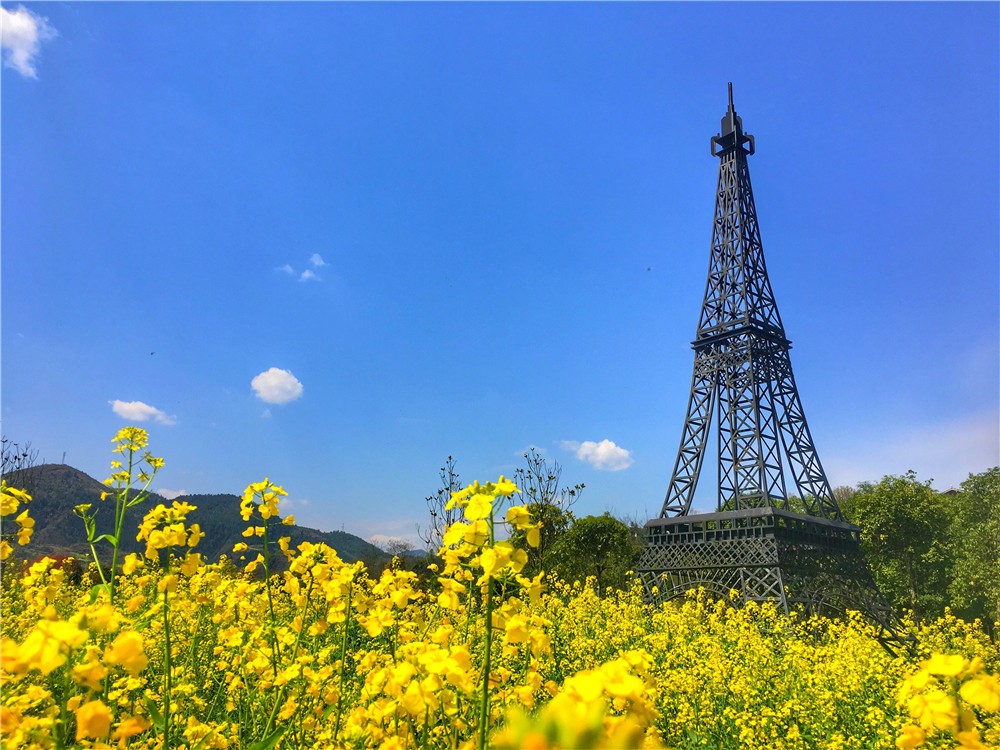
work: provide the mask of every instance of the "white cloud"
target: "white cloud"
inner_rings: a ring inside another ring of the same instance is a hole
[[[313,280],[319,281],[319,278],[312,270],[308,269],[302,272],[298,280],[302,282]]]
[[[303,384],[289,371],[273,367],[254,377],[251,382],[251,386],[258,397],[264,402],[274,404],[284,404],[297,400],[303,394]]]
[[[293,512],[299,512],[306,508],[310,505],[310,501],[306,498],[296,498],[286,497],[281,499],[281,506],[282,516],[285,516]]]
[[[118,400],[109,401],[115,414],[127,420],[140,422],[152,419],[161,424],[172,425],[176,423],[176,417],[168,415],[159,409],[140,401],[126,402]]]
[[[426,545],[419,535],[418,528],[424,529],[427,525],[425,520],[409,518],[380,518],[372,520],[359,519],[354,522],[354,527],[350,531],[356,535],[369,540],[376,544],[393,539],[406,541],[413,545],[413,549],[423,549]]]
[[[176,490],[164,488],[156,489],[155,493],[168,500],[173,500],[179,497],[189,495],[188,491],[184,489],[180,489]]]
[[[288,275],[294,275],[295,272],[293,267],[289,263],[279,267],[274,270],[279,271],[286,273]]]
[[[942,490],[956,487],[972,473],[980,473],[1000,464],[1000,417],[994,409],[958,420],[921,425],[910,429],[852,438],[848,448],[829,452],[823,460],[827,475],[833,485],[854,485],[862,481],[878,481],[886,474],[902,475],[912,468],[922,482],[933,478],[935,489]]]
[[[324,260],[318,253],[315,253],[310,257],[309,262],[315,267],[322,267],[328,265]]]
[[[37,78],[35,61],[41,42],[57,36],[57,32],[48,22],[46,18],[36,15],[21,5],[13,11],[0,7],[0,44],[3,50],[3,66],[15,69],[24,77]]]
[[[629,451],[617,445],[612,441],[605,439],[599,442],[589,441],[580,442],[574,441],[562,441],[561,445],[564,449],[573,451],[578,459],[587,463],[597,470],[606,471],[619,471],[629,468],[634,462]]]

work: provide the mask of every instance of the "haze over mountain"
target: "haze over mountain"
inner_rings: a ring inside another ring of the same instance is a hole
[[[25,547],[15,547],[17,556],[30,559],[44,555],[66,554],[86,561],[90,556],[83,521],[73,514],[73,507],[88,502],[96,512],[97,535],[113,532],[114,497],[101,501],[101,493],[110,489],[84,472],[64,464],[42,464],[4,478],[16,486],[24,486],[32,495],[30,512],[36,523],[31,543]],[[211,561],[223,554],[233,558],[232,548],[235,543],[243,541],[242,532],[247,526],[239,514],[240,496],[230,494],[190,495],[179,498],[197,507],[188,517],[188,523],[198,523],[205,535],[196,549]],[[280,536],[290,536],[292,548],[302,542],[325,543],[334,548],[343,560],[372,562],[387,559],[386,553],[358,536],[342,531],[326,532],[295,525],[281,528]],[[146,501],[126,511],[122,547],[125,552],[143,551],[144,547],[134,537],[144,514],[157,504],[171,502],[152,492]]]

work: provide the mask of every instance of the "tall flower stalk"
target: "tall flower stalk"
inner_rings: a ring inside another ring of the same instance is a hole
[[[259,566],[263,566],[265,591],[268,605],[268,639],[271,650],[271,665],[273,676],[277,677],[280,659],[279,646],[276,632],[277,626],[277,619],[275,614],[271,575],[271,547],[274,543],[270,537],[271,520],[279,517],[279,505],[281,498],[288,495],[283,488],[272,483],[266,477],[263,481],[250,484],[245,490],[241,499],[241,516],[244,521],[252,523],[242,532],[245,538],[261,537],[262,543],[261,550],[257,557],[246,566],[245,571],[251,573]],[[294,525],[294,517],[290,515],[280,521],[284,525]],[[260,524],[253,523],[254,515],[261,520]]]
[[[101,497],[102,502],[113,495],[115,501],[113,533],[96,535],[96,518],[98,511],[91,512],[92,504],[79,504],[74,509],[74,514],[83,520],[92,557],[102,583],[112,601],[115,599],[117,578],[123,528],[127,510],[138,505],[148,498],[150,485],[158,472],[164,465],[163,459],[152,455],[146,448],[149,434],[141,428],[130,426],[120,430],[111,441],[116,444],[112,452],[122,455],[122,459],[111,461],[112,475],[103,481],[105,485],[112,488],[112,492],[102,492]],[[101,562],[96,546],[97,542],[108,542],[112,548],[112,557],[110,567],[106,569]]]
[[[445,533],[440,553],[445,562],[444,575],[439,578],[443,590],[438,602],[440,606],[450,609],[458,606],[461,581],[467,579],[471,571],[482,572],[476,582],[483,596],[484,635],[483,640],[483,671],[478,698],[477,747],[482,750],[486,749],[489,727],[490,705],[490,679],[492,663],[494,621],[499,614],[502,622],[506,622],[509,612],[495,612],[494,586],[498,582],[505,584],[521,579],[518,575],[527,561],[527,553],[513,547],[509,541],[496,541],[497,512],[504,499],[519,491],[515,485],[501,476],[497,482],[481,485],[477,482],[453,494],[447,508],[461,508],[468,523],[460,522],[453,524]],[[528,531],[529,544],[537,547],[537,524],[532,524],[529,512],[521,506],[513,506],[508,511],[505,523],[513,529]]]
[[[173,660],[170,615],[170,600],[176,591],[179,573],[191,576],[201,564],[201,555],[192,551],[204,535],[197,523],[185,528],[186,516],[197,507],[183,501],[175,501],[168,507],[160,503],[147,513],[139,528],[137,540],[146,542],[145,558],[158,562],[161,552],[167,553],[163,576],[158,583],[158,590],[162,597],[164,647],[163,704],[161,728],[164,748],[169,748],[172,728],[173,671]],[[179,563],[175,555],[186,548],[186,553]]]

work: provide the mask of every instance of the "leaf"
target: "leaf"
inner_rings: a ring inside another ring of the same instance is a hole
[[[103,592],[107,593],[110,598],[110,588],[107,584],[101,583],[92,587],[89,594],[89,603],[92,604],[96,601],[99,595]]]
[[[250,746],[247,750],[269,750],[274,747],[277,742],[286,730],[288,727],[279,727],[269,735]]]
[[[162,732],[164,728],[164,719],[157,706],[152,699],[147,698],[146,702],[146,706],[150,716],[157,731]]]
[[[103,534],[92,541],[94,542],[102,541],[107,541],[114,546],[118,546],[118,538],[111,534]]]

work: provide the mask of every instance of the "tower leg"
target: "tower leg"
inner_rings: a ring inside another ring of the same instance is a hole
[[[689,401],[680,446],[671,480],[660,517],[685,514],[689,511],[702,465],[716,396],[716,389],[713,373],[713,364],[708,361],[711,353],[704,351],[696,354]]]

